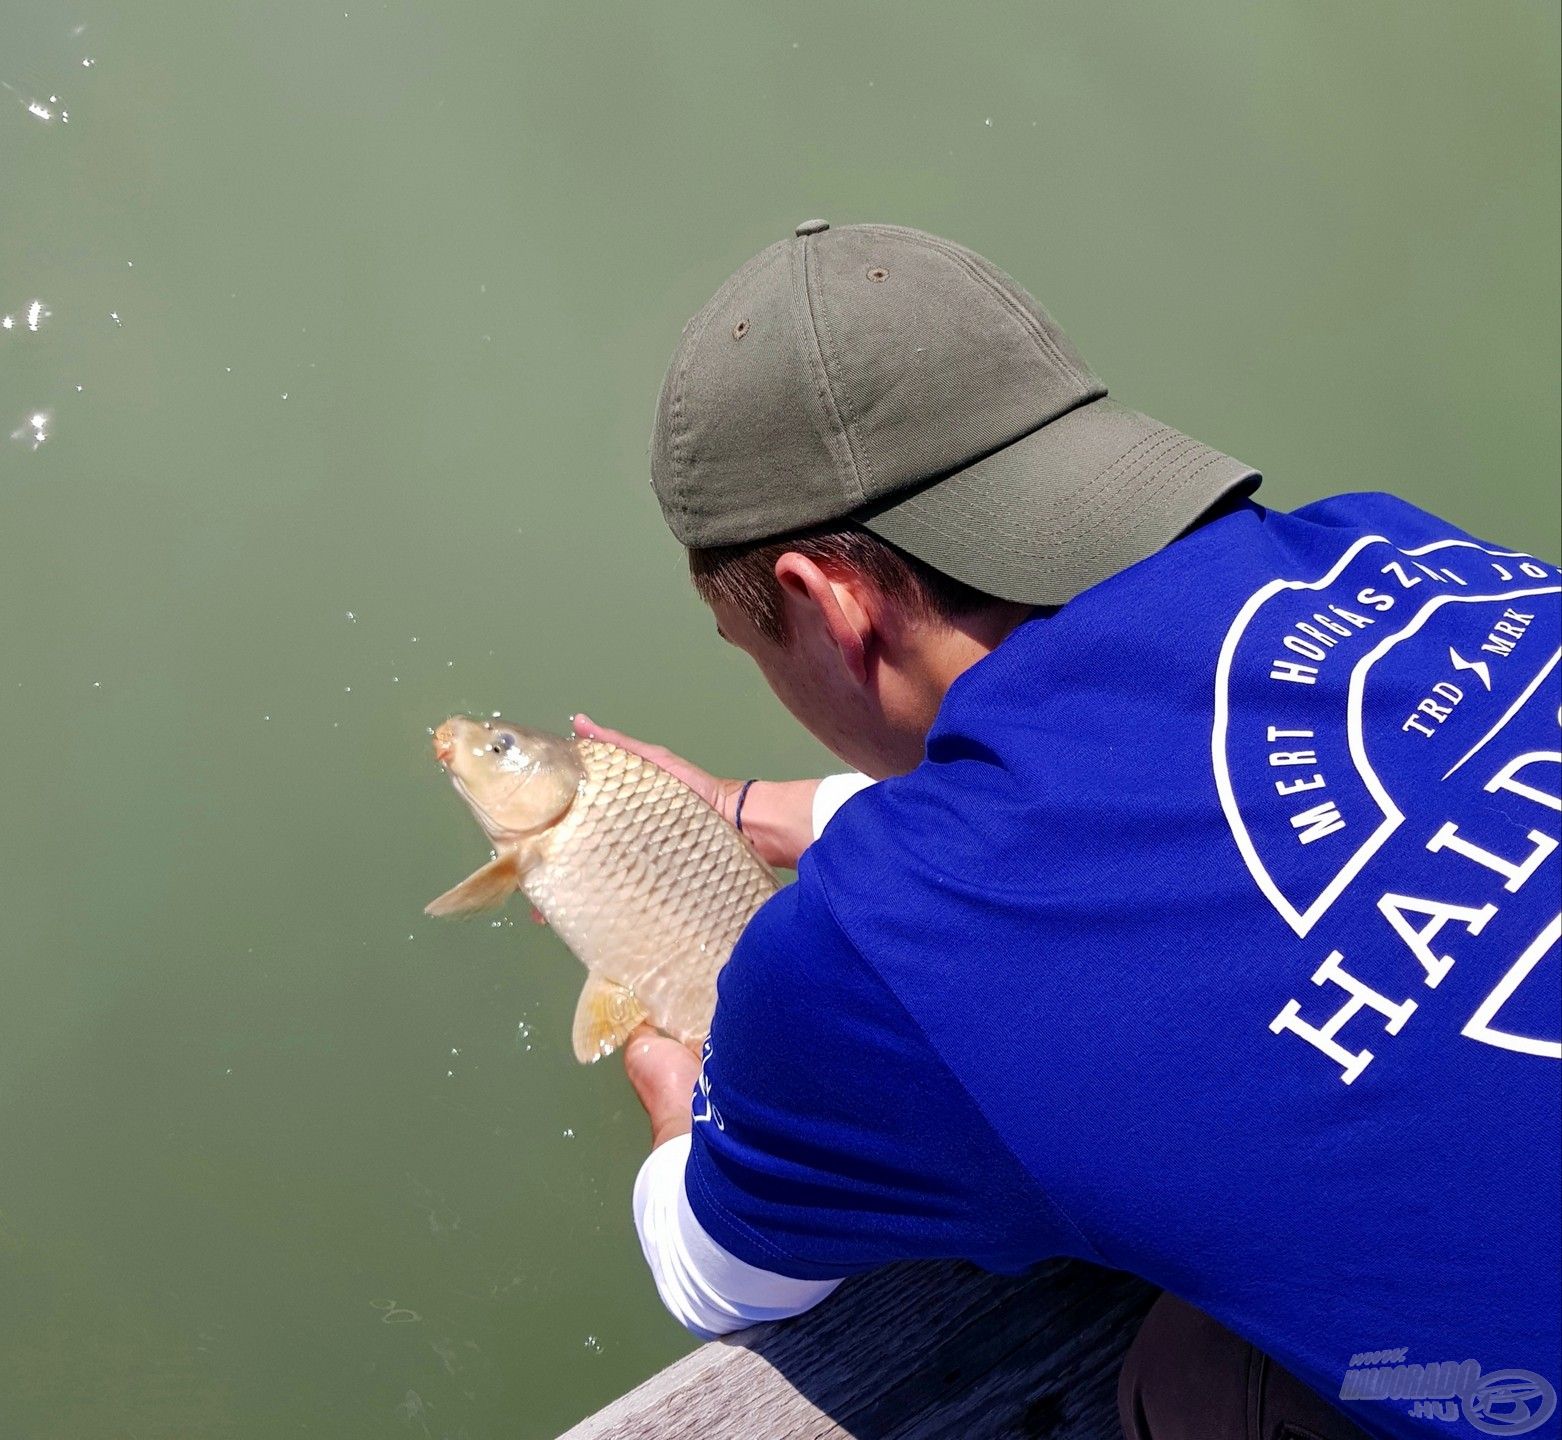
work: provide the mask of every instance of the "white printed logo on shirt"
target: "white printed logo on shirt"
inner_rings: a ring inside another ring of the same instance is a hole
[[[1397,1036],[1461,956],[1557,851],[1557,812],[1562,811],[1562,752],[1556,730],[1559,676],[1555,610],[1560,571],[1531,557],[1454,539],[1402,551],[1381,535],[1358,539],[1320,580],[1274,580],[1248,599],[1225,636],[1217,666],[1212,756],[1218,793],[1235,842],[1255,883],[1298,937],[1318,939],[1341,910],[1372,904],[1409,959],[1403,985],[1388,993],[1362,981],[1347,955],[1321,942],[1309,980],[1320,990],[1285,1003],[1269,1029],[1303,1039],[1336,1064],[1343,1083],[1352,1084],[1374,1060],[1370,1029]],[[1562,1038],[1523,1029],[1504,1015],[1533,971],[1557,967],[1561,915],[1502,957],[1495,984],[1461,1028],[1464,1037],[1519,1054],[1562,1060]],[[1495,820],[1490,796],[1533,818],[1525,834]],[[1536,746],[1537,721],[1545,717],[1545,740]]]

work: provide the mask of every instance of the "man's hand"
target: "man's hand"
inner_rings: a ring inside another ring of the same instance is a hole
[[[624,1063],[627,1076],[650,1120],[653,1150],[675,1136],[689,1132],[692,1127],[692,1094],[700,1069],[700,1062],[683,1044],[659,1033],[648,1024],[641,1024],[630,1036],[624,1048]]]
[[[818,780],[785,782],[758,781],[751,785],[743,809],[743,833],[763,861],[772,866],[795,868],[802,852],[812,840],[812,803]],[[686,784],[730,822],[735,823],[735,806],[742,782],[714,776],[661,746],[650,744],[598,724],[582,713],[571,717],[575,735],[612,744],[652,762]]]

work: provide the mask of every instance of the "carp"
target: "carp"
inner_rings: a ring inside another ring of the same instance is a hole
[[[519,889],[589,972],[574,1015],[572,1042],[576,1059],[587,1064],[612,1053],[643,1020],[698,1052],[708,1032],[716,998],[716,977],[753,913],[778,889],[776,879],[735,828],[693,790],[649,761],[611,744],[457,715],[434,731],[434,753],[488,837],[495,858],[424,908],[429,916],[465,916],[500,907]]]

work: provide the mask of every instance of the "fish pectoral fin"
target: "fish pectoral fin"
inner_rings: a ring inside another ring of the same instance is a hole
[[[580,995],[573,1022],[572,1041],[575,1058],[582,1063],[592,1063],[614,1052],[647,1014],[630,988],[594,974],[588,979]]]
[[[464,917],[502,906],[519,887],[519,871],[516,853],[507,851],[425,906],[425,914],[434,917]]]

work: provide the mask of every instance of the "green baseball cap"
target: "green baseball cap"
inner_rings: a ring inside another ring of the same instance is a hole
[[[1227,494],[1255,489],[1260,477],[1253,468],[1114,401],[1041,306],[1011,278],[971,250],[915,229],[875,224],[836,227],[811,219],[740,268],[685,327],[661,389],[651,447],[651,479],[668,525],[684,546],[709,547],[764,540],[847,518],[954,578],[1002,599],[1056,606],[1156,551]]]

